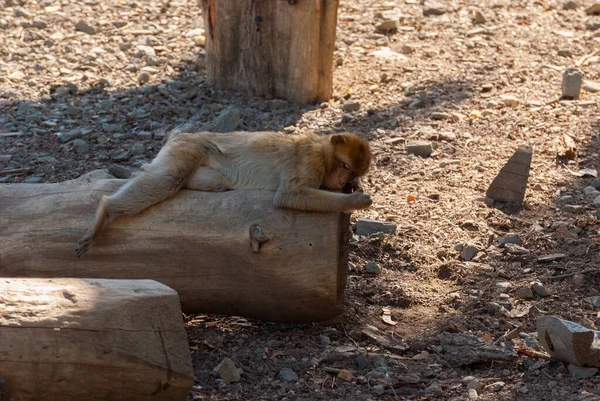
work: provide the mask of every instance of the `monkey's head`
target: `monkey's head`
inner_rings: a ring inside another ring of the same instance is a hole
[[[355,182],[356,179],[366,174],[369,168],[371,160],[371,152],[368,142],[354,134],[346,133],[342,134],[334,134],[329,136],[329,140],[332,147],[332,159],[329,171],[325,176],[324,181],[324,186],[332,190],[342,190],[346,191],[347,184]]]

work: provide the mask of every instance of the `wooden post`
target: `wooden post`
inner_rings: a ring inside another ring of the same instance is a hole
[[[114,193],[126,180],[92,180],[88,177],[57,184],[0,184],[0,277],[53,277],[154,279],[178,291],[185,312],[211,312],[245,316],[274,321],[300,322],[323,321],[339,317],[343,312],[348,253],[349,215],[338,213],[312,213],[276,208],[272,205],[273,192],[239,190],[220,193],[211,193],[183,190],[174,198],[154,206],[137,216],[119,221],[109,227],[82,258],[76,258],[75,247],[78,240],[92,223],[97,201],[101,195]]]
[[[7,395],[1,400],[26,401],[74,401],[101,400],[124,401],[133,400],[180,401],[185,400],[194,382],[194,376],[188,344],[177,293],[164,285],[148,280],[18,279],[0,279],[0,395]]]
[[[332,74],[336,24],[339,0],[201,0],[207,39],[206,43],[207,73],[209,82],[218,89],[239,90],[252,95],[278,97],[301,103],[313,103],[327,101],[332,97]]]

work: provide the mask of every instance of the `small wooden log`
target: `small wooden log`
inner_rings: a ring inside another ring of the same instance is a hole
[[[342,316],[347,267],[349,231],[349,215],[340,213],[312,213],[276,208],[272,205],[274,192],[241,190],[217,193],[183,190],[173,199],[159,203],[137,216],[119,221],[109,226],[82,258],[76,258],[75,247],[78,240],[91,225],[98,199],[103,195],[114,193],[126,180],[91,179],[87,177],[57,184],[0,184],[0,277],[65,277],[90,278],[154,279],[178,291],[184,312],[210,312],[244,316],[274,321],[295,322],[327,321]]]
[[[485,195],[494,201],[505,202],[518,207],[522,205],[524,198],[528,180],[532,157],[532,147],[523,145],[518,148],[491,183]]]
[[[17,401],[42,400],[46,401],[129,400],[185,400],[194,382],[194,374],[177,293],[164,285],[150,280],[46,279],[0,279],[0,393],[9,393],[7,400]]]
[[[549,352],[551,356],[559,360],[580,366],[585,366],[600,367],[600,345],[597,340],[599,333],[573,322],[569,321],[553,316],[542,316],[537,319],[537,326],[538,338],[542,346]]]
[[[252,1],[228,0],[201,0],[206,31],[206,61],[208,81],[218,89],[237,90],[251,95],[279,97],[302,103],[312,103],[328,101],[332,95],[332,75],[336,25],[339,0],[270,0]]]

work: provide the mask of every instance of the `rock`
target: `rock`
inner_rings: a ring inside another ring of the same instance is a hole
[[[349,370],[343,369],[337,374],[337,377],[338,379],[343,381],[350,382],[354,380],[356,378],[355,377]]]
[[[392,60],[402,61],[406,61],[409,59],[404,55],[393,51],[388,47],[381,47],[381,48],[377,50],[370,53],[370,55],[376,58],[380,59],[394,61]]]
[[[538,282],[534,282],[533,284],[532,282],[532,287],[533,292],[540,297],[548,297],[551,295],[549,291],[544,287],[542,283]]]
[[[475,24],[485,24],[487,21],[487,19],[483,13],[479,10],[478,10],[475,12],[474,21]]]
[[[431,118],[434,120],[442,120],[451,119],[451,114],[442,112],[434,112],[431,114]]]
[[[25,9],[21,8],[22,7],[17,7],[13,12],[15,17],[22,17],[28,19],[32,19],[34,16],[34,14]]]
[[[467,385],[467,389],[474,389],[477,393],[482,392],[483,389],[481,384],[479,380],[475,378],[474,378],[468,382]]]
[[[583,89],[588,92],[594,93],[596,92],[600,92],[600,83],[598,82],[591,81],[587,80],[584,80],[583,83]]]
[[[76,128],[72,130],[64,133],[59,133],[58,136],[58,142],[63,144],[75,140],[73,139],[81,138],[82,136],[82,132],[81,128]]]
[[[32,176],[26,178],[21,182],[29,184],[34,184],[43,183],[44,181],[45,180],[41,177],[36,176]]]
[[[598,368],[590,367],[583,367],[576,365],[572,364],[568,364],[568,369],[571,374],[574,378],[582,379],[589,378],[594,376],[598,373],[599,369]]]
[[[352,112],[359,111],[361,107],[360,103],[357,101],[346,101],[343,105],[343,110],[347,112]]]
[[[127,25],[128,23],[127,21],[123,20],[116,20],[111,22],[117,29],[121,28]]]
[[[423,157],[430,156],[433,152],[433,146],[431,142],[427,141],[415,141],[407,144],[405,149],[408,153]]]
[[[493,392],[499,392],[505,387],[505,383],[500,381],[498,382],[492,383],[490,386]]]
[[[79,20],[76,24],[75,27],[76,31],[78,31],[86,33],[90,35],[94,34],[96,31],[96,29],[83,20]]]
[[[479,396],[477,390],[476,390],[472,388],[468,389],[468,397],[470,400],[474,400],[478,399]]]
[[[371,261],[367,263],[365,267],[365,271],[370,274],[378,274],[380,273],[380,269],[377,263],[372,261]]]
[[[589,198],[597,198],[599,195],[600,197],[600,191],[599,191],[595,188],[592,186],[588,186],[584,188],[584,194]]]
[[[537,318],[536,326],[540,343],[551,356],[561,361],[580,366],[600,367],[600,347],[595,340],[599,333],[573,322],[559,318],[555,316],[541,316]]]
[[[536,350],[541,348],[541,346],[538,340],[533,337],[528,337],[525,339],[525,343],[529,348],[536,349]]]
[[[138,83],[142,85],[148,83],[150,79],[150,76],[148,72],[142,72],[138,77]]]
[[[217,132],[225,133],[234,131],[239,128],[242,121],[241,118],[241,112],[237,108],[232,106],[225,109],[219,115],[214,121],[212,125],[212,131]]]
[[[584,274],[575,274],[573,277],[573,282],[576,286],[580,286],[584,284],[586,282],[586,278]]]
[[[563,4],[563,9],[566,10],[574,10],[578,8],[578,3],[574,1],[568,1]]]
[[[141,155],[145,154],[146,151],[144,143],[140,142],[137,142],[132,146],[131,151],[133,155]]]
[[[400,23],[398,19],[387,19],[377,24],[376,28],[377,30],[382,32],[391,31],[395,31],[400,27]]]
[[[82,139],[76,139],[71,142],[71,144],[72,148],[76,154],[85,154],[89,152],[89,147],[87,143],[87,142]]]
[[[331,341],[329,337],[325,335],[319,335],[318,339],[320,344],[326,346],[331,344]]]
[[[130,152],[126,150],[117,150],[117,151],[111,154],[111,159],[118,162],[123,161],[129,159],[130,155]]]
[[[582,213],[585,209],[583,206],[579,205],[574,205],[568,204],[563,206],[563,210],[567,212],[574,213]]]
[[[595,3],[586,9],[586,14],[591,15],[600,15],[600,3]]]
[[[379,384],[371,387],[371,393],[377,396],[380,396],[384,394],[385,392],[385,386],[381,384]]]
[[[369,219],[359,218],[356,222],[355,226],[356,234],[363,236],[368,236],[379,232],[392,235],[395,234],[397,225],[393,222],[388,222],[380,221]]]
[[[360,355],[356,357],[355,356],[354,360],[356,367],[359,370],[363,370],[367,368],[370,364],[370,360],[366,357],[362,355]]]
[[[524,198],[528,180],[532,157],[532,147],[524,145],[519,147],[503,167],[487,189],[486,197],[498,202],[506,202],[520,208]]]
[[[298,380],[298,376],[297,375],[292,369],[288,368],[284,368],[282,369],[281,369],[278,375],[280,381],[285,382],[293,382]]]
[[[522,299],[529,300],[534,298],[534,295],[530,287],[519,287],[515,292],[516,296]]]
[[[593,308],[596,309],[600,308],[600,296],[590,296],[592,297],[587,297],[583,299],[584,303],[588,304],[589,305]]]
[[[583,76],[582,72],[574,68],[569,68],[563,73],[562,84],[562,99],[576,100],[580,98],[581,91],[583,82]]]
[[[502,293],[504,293],[508,291],[512,286],[513,285],[509,282],[498,282],[496,285],[496,289]]]
[[[111,164],[108,168],[109,173],[115,177],[115,178],[122,179],[126,179],[130,178],[131,174],[129,170],[124,167],[115,164]]]
[[[227,383],[236,382],[240,382],[240,375],[243,370],[236,367],[234,362],[229,358],[225,358],[218,366],[213,369],[214,372],[218,374],[219,377]]]
[[[499,240],[498,245],[499,247],[503,247],[507,244],[511,244],[522,245],[522,241],[519,235],[513,234],[505,236]]]
[[[443,391],[441,387],[438,383],[434,381],[422,391],[426,394],[430,394],[439,395],[443,393]]]
[[[559,49],[557,53],[559,55],[557,56],[566,57],[570,57],[573,55],[571,50],[569,49]]]
[[[138,56],[141,57],[145,56],[147,57],[151,57],[155,58],[156,56],[156,52],[153,47],[146,45],[138,45],[137,44],[136,49],[138,52]]]
[[[345,113],[345,114],[342,115],[341,122],[344,123],[348,123],[354,120],[354,117],[350,114]]]
[[[512,95],[502,95],[500,98],[503,103],[507,106],[514,107],[514,106],[518,106],[520,103],[520,101],[516,96]]]
[[[496,360],[512,361],[515,356],[513,352],[502,346],[498,346],[487,342],[476,336],[462,333],[454,333],[442,332],[439,337],[445,360],[456,365],[461,366],[469,365],[475,363],[486,363]]]
[[[461,253],[461,259],[465,261],[471,261],[479,252],[479,251],[478,247],[472,244],[467,244],[462,248]]]
[[[206,38],[204,35],[200,35],[195,37],[194,36],[194,41],[195,45],[199,46],[204,47],[206,43]]]
[[[442,15],[446,13],[446,8],[443,4],[436,1],[427,0],[424,4],[423,9],[423,15],[426,16],[437,16]]]

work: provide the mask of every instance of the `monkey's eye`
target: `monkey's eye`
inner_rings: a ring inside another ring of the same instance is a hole
[[[344,163],[343,162],[343,166],[344,170],[350,170],[350,166],[348,164]]]

